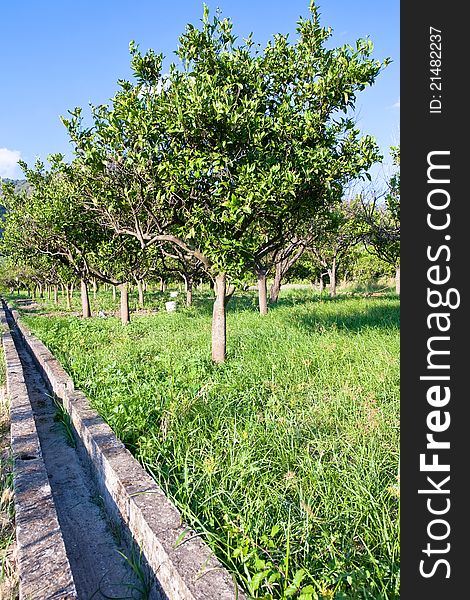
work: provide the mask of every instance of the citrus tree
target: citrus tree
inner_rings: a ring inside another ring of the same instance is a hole
[[[332,30],[320,27],[317,8],[312,4],[310,18],[299,20],[297,41],[290,43],[287,36],[278,35],[263,49],[249,38],[238,44],[230,20],[217,15],[211,20],[206,7],[200,28],[188,25],[176,52],[181,63],[171,65],[167,76],[162,75],[162,56],[151,51],[142,56],[135,44],[130,45],[135,82],[120,81],[120,89],[110,105],[93,107],[93,127],[85,128],[78,108],[64,122],[75,146],[82,176],[82,196],[100,224],[119,235],[135,238],[143,250],[154,244],[176,247],[190,260],[197,260],[214,281],[215,294],[212,325],[212,359],[222,363],[226,352],[226,306],[236,285],[247,271],[256,269],[266,301],[264,258],[282,246],[301,221],[312,218],[321,207],[336,202],[345,181],[363,176],[380,155],[375,141],[369,136],[361,137],[348,113],[354,106],[357,92],[372,84],[384,65],[371,57],[373,49],[370,40],[358,40],[356,47],[325,48]]]
[[[373,194],[371,199],[361,198],[362,208],[363,236],[366,248],[395,269],[395,279],[396,293],[400,294],[400,174],[399,170],[400,164],[400,146],[390,148],[393,161],[396,169],[387,182],[387,188],[384,200],[378,195]]]

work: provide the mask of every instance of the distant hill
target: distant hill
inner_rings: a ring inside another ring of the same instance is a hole
[[[0,178],[0,182],[12,182],[15,186],[15,192],[18,193],[29,189],[30,186],[26,180],[17,180],[5,178]],[[0,185],[0,187],[0,198],[2,194],[1,187]]]
[[[15,193],[20,193],[25,191],[27,192],[30,188],[30,184],[25,180],[16,180],[5,178],[0,178],[0,238],[2,235],[3,229],[1,225],[2,218],[5,213],[5,209],[2,202],[2,189],[1,182],[12,182],[15,187]]]
[[[15,193],[20,193],[25,191],[27,192],[30,188],[30,184],[25,180],[17,180],[5,178],[0,178],[0,219],[6,211],[2,203],[2,188],[1,183],[6,182],[12,182],[15,187]]]

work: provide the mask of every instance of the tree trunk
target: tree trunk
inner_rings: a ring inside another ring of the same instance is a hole
[[[224,362],[226,354],[226,273],[220,273],[215,278],[215,298],[213,306],[212,331],[212,360],[216,363],[220,363]]]
[[[193,292],[193,279],[191,275],[187,275],[185,274],[184,276],[186,296],[186,306],[188,307],[192,306]]]
[[[69,287],[68,283],[65,287],[66,301],[66,306],[67,310],[71,311],[71,286]]]
[[[128,289],[128,283],[124,283],[119,286],[120,290],[120,312],[122,325],[127,325],[130,321],[129,312]]]
[[[142,280],[137,280],[138,296],[138,301],[139,307],[143,308],[144,306],[144,286]]]
[[[54,304],[58,305],[58,286],[56,285],[54,285]]]
[[[50,302],[51,299],[51,287],[50,285],[46,285],[47,291],[47,297]]]
[[[39,297],[41,298],[45,297],[43,295],[43,287],[41,283],[38,285],[39,289]]]
[[[395,282],[396,294],[399,295],[400,295],[400,266],[399,264],[396,268]]]
[[[267,295],[267,291],[266,270],[264,269],[260,269],[257,271],[258,283],[258,291],[259,307],[259,311],[261,315],[268,315]]]
[[[332,298],[336,297],[336,261],[334,258],[333,260],[331,268],[332,269],[328,269],[328,273],[330,280],[330,297]]]
[[[166,284],[163,278],[161,276],[160,278],[160,292],[162,292],[162,293],[166,291]]]
[[[73,282],[72,282],[70,286],[70,297],[73,298],[73,295],[75,286]]]
[[[275,269],[275,273],[273,282],[270,289],[270,301],[273,303],[277,303],[281,287],[282,275],[282,265],[279,263],[277,263]]]
[[[91,313],[89,300],[88,289],[86,281],[82,279],[81,282],[81,294],[82,314],[83,318],[87,318],[91,317]]]
[[[280,256],[280,260],[277,260],[275,266],[275,271],[274,280],[270,292],[270,300],[274,303],[278,301],[282,280],[290,268],[298,261],[305,251],[305,245],[296,248],[292,245],[283,251]]]

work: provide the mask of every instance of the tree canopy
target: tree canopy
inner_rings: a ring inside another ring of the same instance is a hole
[[[291,43],[287,35],[277,34],[263,48],[250,37],[240,42],[234,35],[232,22],[218,13],[211,18],[206,6],[199,28],[188,24],[176,50],[179,63],[171,63],[168,74],[163,74],[163,56],[151,50],[143,55],[133,41],[130,46],[133,81],[119,80],[119,89],[108,105],[92,106],[92,126],[85,126],[81,109],[76,107],[64,121],[76,155],[70,166],[56,156],[48,173],[39,165],[35,172],[24,167],[28,179],[35,188],[32,200],[10,207],[11,223],[25,218],[32,233],[24,245],[68,263],[82,279],[88,274],[115,282],[125,282],[152,268],[157,256],[172,256],[201,268],[214,280],[216,295],[213,324],[213,358],[217,363],[225,358],[225,307],[234,288],[247,271],[260,270],[268,256],[277,256],[288,240],[298,239],[299,223],[318,221],[318,213],[336,207],[346,183],[353,179],[367,177],[369,167],[381,158],[376,141],[356,128],[353,115],[357,94],[373,83],[387,62],[373,59],[373,45],[369,39],[359,39],[354,46],[326,47],[332,30],[320,26],[318,8],[312,2],[310,17],[298,20],[297,39]],[[6,237],[12,247],[14,235],[10,230]],[[21,244],[19,235],[13,243]]]

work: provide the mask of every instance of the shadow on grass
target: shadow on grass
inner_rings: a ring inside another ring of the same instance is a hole
[[[243,311],[258,312],[258,296],[256,292],[250,291],[237,291],[230,300],[227,306],[227,312],[241,312]],[[307,304],[312,302],[316,302],[320,300],[320,295],[316,293],[309,294],[301,294],[292,293],[280,297],[277,303],[269,304],[269,310],[274,311],[281,308]],[[214,297],[209,293],[205,292],[195,297],[193,301],[193,306],[205,314],[208,314],[212,312]]]
[[[269,312],[274,313],[280,310],[295,309],[285,315],[287,323],[303,330],[317,331],[333,327],[344,330],[357,331],[367,328],[377,328],[398,329],[400,325],[400,313],[399,298],[392,292],[377,296],[341,294],[334,298],[330,298],[327,293],[320,294],[313,291],[308,293],[292,291],[280,296],[277,303],[269,305]],[[258,313],[258,295],[252,291],[237,291],[227,306],[228,313],[247,312],[254,314]],[[208,316],[212,314],[214,297],[210,291],[203,291],[194,296],[192,308],[181,307],[182,310]],[[44,314],[44,307],[37,305],[35,299],[7,297],[8,301],[13,301],[21,314]],[[162,300],[166,296],[159,291],[147,295],[146,309],[162,311]]]
[[[13,295],[7,295],[2,296],[10,308],[17,311],[21,314],[33,314],[42,312],[41,307],[37,304],[35,299]]]
[[[360,331],[366,329],[394,329],[396,330],[400,328],[400,309],[399,305],[383,304],[378,301],[376,305],[365,307],[354,312],[350,310],[342,310],[341,301],[333,300],[338,307],[334,314],[321,314],[313,312],[310,314],[303,314],[293,313],[287,321],[290,324],[304,331],[319,332],[333,328],[346,331]]]
[[[389,293],[376,297],[356,295],[340,295],[335,298],[331,298],[325,294],[321,297],[319,293],[305,294],[291,293],[280,297],[277,303],[269,306],[269,311],[273,313],[285,309],[295,309],[286,314],[285,322],[300,329],[314,332],[334,328],[349,331],[359,331],[365,329],[400,329],[400,308],[398,298],[394,293]],[[251,292],[236,293],[227,306],[228,313],[245,312],[256,313],[258,309],[258,299],[256,294]],[[200,314],[208,315],[212,314],[213,298],[208,293],[195,298],[193,309]],[[325,307],[331,307],[330,311],[324,311]],[[301,310],[295,312],[296,307]]]

